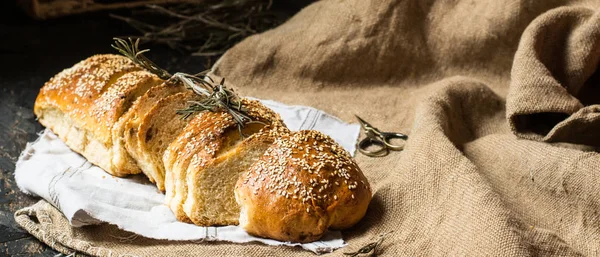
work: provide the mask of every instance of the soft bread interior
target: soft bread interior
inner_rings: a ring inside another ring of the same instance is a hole
[[[199,151],[204,150],[204,147],[197,147],[200,143],[202,134],[206,132],[202,128],[206,121],[203,115],[205,112],[197,115],[184,129],[177,138],[176,140],[171,143],[163,155],[163,161],[165,169],[165,204],[169,205],[178,220],[189,223],[192,223],[182,209],[178,207],[182,201],[180,193],[178,196],[176,188],[180,185],[181,180],[185,180],[188,166],[191,160]]]
[[[187,222],[192,222],[187,214],[183,211],[183,206],[188,196],[187,174],[189,169],[200,169],[204,167],[205,162],[213,158],[217,158],[242,143],[244,139],[241,137],[240,132],[236,127],[230,127],[219,137],[223,140],[218,145],[219,148],[215,154],[215,157],[206,156],[203,151],[204,146],[192,148],[192,152],[181,155],[182,158],[178,158],[173,167],[172,176],[173,174],[172,182],[173,180],[174,187],[171,199],[167,198],[168,203],[171,209],[179,220]],[[248,124],[241,131],[246,135],[251,135],[256,133],[265,126],[261,124]],[[199,133],[205,132],[195,129],[194,132]],[[189,168],[190,162],[193,160],[192,168]],[[194,137],[191,141],[192,144],[195,139]],[[200,121],[203,121],[202,117],[200,116]]]
[[[205,130],[208,120],[204,118],[208,116],[206,112],[202,112],[192,119],[180,134],[175,141],[171,143],[163,155],[163,161],[165,169],[165,203],[171,208],[177,219],[184,222],[191,223],[191,221],[179,206],[183,203],[185,194],[177,193],[177,189],[182,187],[181,182],[185,180],[189,163],[193,157],[200,159],[199,154],[203,151],[203,156],[208,157],[209,153],[206,152],[205,143],[201,138],[207,134]]]
[[[80,128],[62,111],[56,108],[51,107],[40,110],[41,115],[38,116],[39,122],[51,130],[56,134],[73,150],[86,157],[88,161],[111,173],[111,153],[110,149],[96,139],[93,134],[86,130]]]
[[[146,75],[144,71],[136,71],[122,77],[119,79],[124,80],[123,84],[131,84],[126,88],[121,90],[112,88],[106,91],[103,99],[112,99],[119,98],[120,104],[114,111],[115,118],[118,117],[111,129],[112,149],[112,164],[115,171],[123,175],[134,174],[141,173],[134,159],[127,153],[123,140],[123,122],[119,121],[129,118],[127,114],[140,103],[139,99],[152,88],[162,85],[162,81],[155,77]],[[143,77],[135,77],[141,75]]]
[[[154,181],[160,191],[165,191],[164,187],[165,171],[162,159],[163,154],[168,146],[184,128],[188,121],[183,119],[182,116],[177,114],[177,111],[186,108],[189,101],[199,98],[192,92],[183,92],[172,95],[161,100],[149,111],[140,124],[137,138],[139,150],[141,151],[142,155],[138,163],[143,172]]]
[[[157,86],[152,87],[136,100],[128,111],[122,115],[118,122],[114,126],[112,130],[113,138],[113,163],[121,165],[122,169],[126,169],[130,174],[138,173],[141,171],[138,165],[138,160],[141,160],[141,152],[138,147],[137,136],[141,122],[148,112],[156,105],[159,100],[180,92],[184,92],[185,88],[181,86],[162,84]]]
[[[181,197],[185,200],[182,207],[184,211],[194,224],[203,226],[218,225],[238,225],[239,209],[234,196],[234,188],[240,174],[248,169],[264,152],[270,144],[241,136],[236,126],[228,130],[224,135],[223,146],[218,150],[216,158],[206,166],[200,167],[197,161],[192,161],[188,167],[186,180],[180,182],[180,187],[177,193],[182,193]],[[248,124],[241,133],[245,135],[251,135],[258,132],[262,128],[263,124]]]

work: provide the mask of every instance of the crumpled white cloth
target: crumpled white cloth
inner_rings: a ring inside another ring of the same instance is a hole
[[[70,149],[54,134],[49,130],[44,130],[35,142],[29,143],[17,161],[15,173],[15,179],[19,188],[26,193],[41,197],[58,208],[75,227],[106,222],[117,225],[121,229],[150,238],[173,240],[193,240],[224,241],[243,243],[255,241],[270,245],[298,246],[316,253],[330,252],[345,245],[340,232],[331,230],[319,241],[304,244],[292,243],[254,237],[248,234],[239,226],[212,227],[201,227],[177,221],[170,209],[164,203],[164,195],[157,188],[141,175],[124,178],[113,177],[89,162],[83,157]],[[288,106],[275,101],[261,101],[280,114],[288,127],[294,131],[305,129],[318,130],[330,136],[353,155],[360,128],[358,124],[349,124],[319,110],[303,106]]]

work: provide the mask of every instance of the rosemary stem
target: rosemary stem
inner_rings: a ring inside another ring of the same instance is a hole
[[[191,116],[196,112],[209,111],[213,112],[218,111],[224,111],[230,114],[235,122],[242,137],[243,137],[242,128],[246,124],[250,122],[255,122],[243,107],[239,96],[225,86],[225,78],[217,83],[204,72],[195,75],[179,72],[172,75],[167,71],[159,67],[153,62],[143,55],[150,49],[139,50],[139,37],[135,42],[129,37],[129,42],[123,39],[118,38],[114,38],[115,42],[111,46],[120,53],[139,65],[163,79],[168,83],[173,82],[179,82],[196,94],[202,97],[199,101],[189,101],[186,109],[177,110],[177,114],[182,115],[183,120]]]

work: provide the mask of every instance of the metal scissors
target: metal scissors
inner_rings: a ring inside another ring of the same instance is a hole
[[[364,120],[356,115],[355,116],[359,121],[367,137],[360,141],[357,146],[358,150],[365,155],[372,157],[382,157],[388,155],[390,150],[392,151],[400,151],[404,149],[404,145],[397,145],[390,142],[393,139],[400,139],[406,141],[408,138],[408,136],[404,134],[395,132],[383,132],[378,129],[374,127]],[[367,148],[372,148],[375,147],[372,151]]]

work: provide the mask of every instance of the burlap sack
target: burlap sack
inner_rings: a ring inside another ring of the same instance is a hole
[[[226,77],[242,94],[320,108],[351,122],[356,113],[383,130],[406,132],[411,135],[405,151],[392,153],[385,158],[370,158],[359,154],[357,160],[373,186],[375,196],[363,221],[343,235],[350,245],[332,254],[337,255],[357,249],[381,233],[392,231],[379,251],[386,256],[414,255],[463,256],[502,255],[600,255],[600,156],[594,147],[600,146],[600,86],[596,71],[600,54],[600,19],[597,2],[573,1],[430,1],[332,0],[316,2],[276,29],[247,39],[226,53],[214,68],[215,74]],[[44,202],[15,214],[18,222],[38,238],[65,253],[77,252],[106,256],[131,255],[180,256],[310,256],[314,254],[294,248],[216,243],[169,242],[130,237],[108,225],[72,229],[58,212]]]

